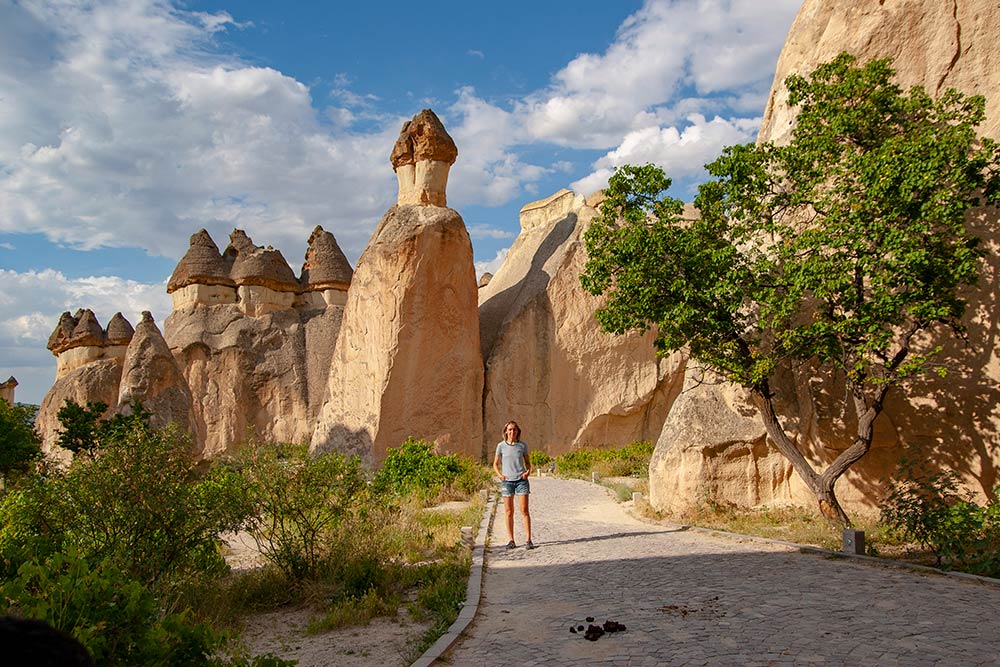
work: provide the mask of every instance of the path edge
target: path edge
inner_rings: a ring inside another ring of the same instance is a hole
[[[496,497],[492,495],[488,498],[471,555],[471,563],[465,601],[458,616],[445,633],[420,656],[410,667],[429,667],[460,638],[461,634],[470,624],[478,611],[482,590],[482,581],[485,568],[485,546],[491,522],[497,506]]]

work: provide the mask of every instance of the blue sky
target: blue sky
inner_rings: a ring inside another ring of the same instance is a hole
[[[310,230],[319,223],[332,232],[354,263],[378,220],[395,199],[396,183],[387,158],[403,121],[428,106],[440,116],[460,149],[449,180],[448,203],[462,214],[473,240],[478,272],[495,269],[517,234],[520,206],[567,187],[587,195],[601,188],[615,165],[658,162],[675,178],[674,195],[689,200],[707,162],[726,145],[753,140],[771,83],[775,61],[801,0],[645,0],[551,2],[315,3],[137,0],[0,0],[0,379],[18,377],[18,400],[38,403],[54,378],[55,362],[44,346],[62,311],[91,307],[104,325],[119,310],[135,324],[142,310],[151,310],[161,326],[171,307],[164,284],[194,231],[206,227],[221,248],[234,227],[244,228],[257,244],[278,246],[297,272]]]

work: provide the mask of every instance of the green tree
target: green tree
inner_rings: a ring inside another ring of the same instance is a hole
[[[32,462],[41,457],[40,442],[34,430],[34,418],[37,410],[35,406],[20,404],[11,405],[5,399],[0,399],[0,478],[5,478],[13,472],[23,472],[28,470]]]
[[[1000,155],[995,142],[977,137],[975,129],[984,119],[985,100],[949,90],[935,101],[918,86],[905,93],[894,82],[890,60],[875,60],[861,66],[845,53],[808,75],[786,78],[790,105],[799,109],[791,141],[782,147],[766,143],[730,147],[707,168],[712,179],[698,188],[698,221],[681,222],[682,203],[663,194],[671,182],[657,166],[623,167],[611,177],[599,217],[585,235],[589,259],[580,281],[588,292],[608,295],[596,316],[605,330],[616,333],[657,327],[656,346],[661,354],[685,348],[694,360],[749,390],[771,440],[812,490],[825,517],[850,525],[834,493],[835,482],[870,450],[874,421],[882,411],[887,392],[916,374],[938,369],[940,331],[964,337],[962,288],[976,282],[984,249],[965,225],[969,208],[998,202]],[[809,362],[840,373],[847,385],[847,404],[858,420],[853,442],[824,470],[816,470],[783,427],[775,408],[775,372],[793,362]]]

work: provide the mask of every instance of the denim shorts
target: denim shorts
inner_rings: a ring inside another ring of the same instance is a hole
[[[521,480],[503,481],[500,484],[501,497],[508,497],[516,495],[530,495],[530,487],[528,479],[519,479]]]

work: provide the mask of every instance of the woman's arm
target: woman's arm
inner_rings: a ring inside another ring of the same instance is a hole
[[[501,464],[501,460],[500,456],[495,456],[493,464],[493,468],[497,476],[502,480],[504,479],[500,466]]]

